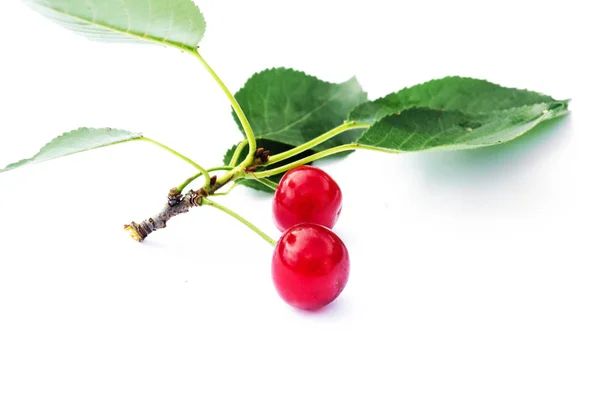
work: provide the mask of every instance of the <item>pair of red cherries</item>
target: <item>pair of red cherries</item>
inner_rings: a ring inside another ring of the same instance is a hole
[[[329,304],[339,296],[348,281],[350,266],[348,251],[341,239],[331,230],[337,221],[342,207],[342,193],[336,182],[323,170],[310,166],[300,166],[287,172],[280,182],[273,199],[273,215],[276,225],[283,233],[276,245],[272,260],[272,274],[275,287],[282,299],[295,308],[306,310],[317,310]]]

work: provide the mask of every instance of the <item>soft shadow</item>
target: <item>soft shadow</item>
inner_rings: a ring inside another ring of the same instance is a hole
[[[420,169],[426,178],[435,180],[435,183],[478,182],[492,182],[495,176],[501,177],[512,174],[515,168],[532,165],[541,155],[547,156],[547,152],[560,149],[569,136],[571,123],[569,115],[542,123],[520,137],[504,144],[472,150],[465,150],[449,152],[427,153],[422,154],[417,161]]]
[[[307,311],[298,309],[294,309],[299,316],[310,318],[319,318],[335,319],[345,317],[348,309],[348,306],[346,302],[343,297],[339,297],[328,305],[320,309],[311,311]]]
[[[137,244],[146,248],[155,249],[161,249],[161,250],[167,247],[164,243],[160,242],[157,238],[151,238],[156,236],[150,236],[149,238],[140,243]]]

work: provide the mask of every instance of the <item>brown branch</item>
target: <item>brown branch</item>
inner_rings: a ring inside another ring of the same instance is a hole
[[[124,226],[124,229],[129,232],[131,237],[140,243],[147,238],[150,234],[157,230],[165,228],[168,222],[171,218],[180,214],[187,213],[191,208],[200,206],[202,202],[202,197],[207,197],[212,195],[221,188],[238,177],[235,169],[220,177],[212,176],[210,182],[207,186],[196,191],[192,190],[184,195],[176,188],[171,189],[168,198],[168,202],[161,212],[150,218],[140,223],[132,222]],[[255,152],[254,159],[249,166],[239,165],[239,172],[242,174],[256,171],[258,167],[268,162],[270,151],[260,148]]]
[[[136,241],[141,242],[151,233],[157,230],[165,228],[168,221],[173,217],[183,213],[187,213],[192,208],[201,205],[202,192],[194,191],[192,190],[184,195],[180,194],[174,197],[170,196],[167,204],[160,213],[140,223],[132,222],[124,227]]]

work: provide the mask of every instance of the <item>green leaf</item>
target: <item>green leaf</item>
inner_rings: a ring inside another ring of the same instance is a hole
[[[194,50],[204,35],[205,29],[205,22],[203,16],[193,1],[189,0],[24,0],[35,10],[66,28],[96,41],[113,42],[150,42],[173,46],[178,48]]]
[[[47,144],[32,158],[26,159],[10,164],[5,169],[0,169],[0,173],[14,169],[23,166],[46,161],[85,151],[112,145],[133,140],[140,139],[143,135],[118,129],[104,128],[99,129],[89,128],[79,128],[79,129],[68,132],[54,139]]]
[[[271,155],[277,154],[293,148],[292,146],[262,139],[257,141],[257,147],[262,148],[271,152]],[[257,190],[272,194],[274,190],[255,180],[249,179],[244,179],[237,182],[243,185]],[[276,167],[281,166],[308,156],[315,153],[313,151],[308,151],[276,164],[270,167],[266,167],[265,169],[275,168]],[[232,158],[237,145],[233,145],[226,153],[223,160],[224,164],[228,165]],[[268,178],[268,179],[278,184],[284,174],[279,174]],[[237,165],[244,160],[248,153],[247,145],[239,159]]]
[[[447,150],[470,149],[503,143],[518,137],[543,121],[566,114],[568,101],[556,102],[522,106],[522,107],[481,114],[468,114],[457,111],[447,111],[425,108],[411,108],[403,111],[398,115],[388,116],[377,122],[362,135],[356,142],[362,146],[401,152],[433,150]]]
[[[294,146],[300,145],[343,123],[349,111],[357,105],[366,100],[366,95],[355,78],[340,84],[329,83],[295,70],[282,68],[276,68],[263,71],[252,76],[235,96],[248,119],[257,138]],[[339,135],[313,149],[317,151],[352,142],[360,135],[360,129]],[[242,127],[236,115],[233,115],[242,132]]]
[[[440,110],[457,111],[472,114],[491,112],[529,105],[556,102],[551,97],[530,91],[504,87],[482,80],[458,77],[448,77],[438,80],[434,80],[398,91],[376,100],[360,104],[350,112],[349,119],[364,122],[372,122],[412,107],[423,107]]]

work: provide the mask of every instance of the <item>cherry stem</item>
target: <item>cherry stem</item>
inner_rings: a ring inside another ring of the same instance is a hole
[[[253,224],[238,214],[228,208],[217,203],[204,197],[202,199],[202,204],[208,205],[216,208],[224,212],[233,217],[251,229],[272,246],[276,246],[276,241],[272,239],[266,234],[261,230]]]
[[[277,183],[265,178],[261,179],[260,178],[256,178],[253,173],[248,173],[246,179],[251,179],[256,181],[273,190],[274,191],[276,191],[279,185]]]
[[[175,193],[180,194],[189,184],[202,175],[204,175],[207,182],[203,188],[197,191],[189,191],[190,197],[170,194],[169,203],[165,211],[161,212],[156,218],[162,221],[157,223],[153,218],[140,224],[132,223],[126,227],[138,242],[144,239],[152,232],[165,226],[167,221],[173,216],[180,214],[201,203],[215,207],[237,219],[255,232],[272,245],[276,244],[274,240],[269,237],[254,225],[234,212],[223,206],[210,200],[206,196],[214,195],[218,196],[228,194],[235,186],[239,185],[239,179],[252,179],[274,190],[279,186],[267,178],[285,172],[293,168],[340,152],[360,149],[364,149],[390,153],[398,153],[398,151],[378,148],[356,143],[343,145],[322,151],[289,164],[272,169],[258,172],[249,172],[249,167],[256,166],[255,151],[250,151],[248,156],[238,165],[233,166],[238,160],[244,148],[248,145],[252,148],[252,139],[240,142],[237,146],[230,166],[219,166],[206,170],[196,163],[165,145],[148,138],[141,138],[147,141],[157,145],[196,167],[200,172],[186,180],[177,188]],[[347,122],[316,138],[288,151],[272,156],[265,165],[275,164],[312,148],[343,132],[353,129],[368,128],[369,124],[353,122]],[[209,172],[220,170],[227,171],[218,177],[211,178]],[[234,183],[230,189],[222,193],[216,192],[229,183]]]
[[[231,166],[217,166],[215,167],[214,167],[207,169],[208,172],[221,171],[229,171],[233,169],[235,167]]]
[[[397,154],[399,151],[367,146],[356,143],[352,143],[336,147],[319,152],[294,162],[272,169],[253,173],[252,178],[265,178],[279,174],[301,165],[315,161],[337,153],[359,149],[363,149],[387,153]],[[250,178],[250,176],[246,176],[246,178]]]
[[[236,180],[236,182],[233,182],[232,184],[226,191],[217,193],[213,193],[212,196],[225,196],[229,194],[235,187],[239,186],[239,184]]]
[[[240,156],[244,148],[248,145],[248,142],[249,141],[245,140],[240,142],[237,146],[235,151],[229,164],[229,166],[234,167],[237,165]]]
[[[207,170],[189,158],[161,143],[152,139],[146,137],[142,137],[141,140],[151,143],[163,149],[181,159],[194,167],[200,171],[194,179],[195,179],[201,175],[204,175],[206,181],[206,185],[210,185],[210,176]]]
[[[177,187],[178,192],[183,192],[184,189],[191,183],[199,177],[203,175],[203,174],[204,173],[200,172],[187,179],[181,184]],[[218,166],[220,167],[216,167],[210,168],[206,170],[208,173],[222,170],[229,171],[233,169],[233,167],[225,166]]]
[[[287,151],[271,156],[270,155],[269,161],[264,165],[268,165],[283,161],[296,155],[306,151],[338,135],[344,132],[355,129],[363,129],[368,128],[372,125],[368,123],[359,123],[355,121],[350,121],[338,126],[327,132],[303,144]]]
[[[241,107],[234,96],[216,73],[203,58],[198,51],[190,51],[190,53],[198,59],[224,92],[229,100],[236,114],[240,121],[248,142],[249,150],[248,158],[253,155],[256,150],[256,141],[254,133],[246,116]]]

